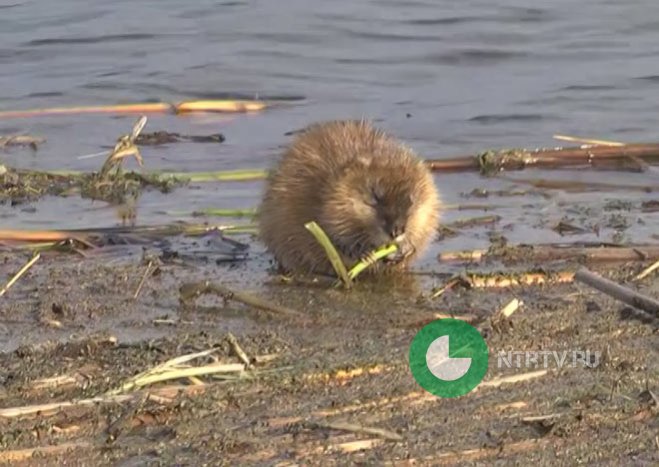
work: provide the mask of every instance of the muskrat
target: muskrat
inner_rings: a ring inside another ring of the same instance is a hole
[[[384,132],[365,121],[346,120],[316,123],[299,132],[284,154],[278,166],[269,175],[259,212],[260,236],[283,270],[290,272],[332,274],[333,269],[324,251],[310,232],[306,230],[305,223],[315,220],[326,233],[340,254],[347,267],[351,267],[369,252],[381,246],[395,242],[400,247],[397,252],[367,269],[372,273],[404,268],[421,255],[435,237],[440,215],[440,199],[429,169],[412,151]]]

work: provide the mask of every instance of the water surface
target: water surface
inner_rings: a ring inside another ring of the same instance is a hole
[[[11,0],[0,3],[0,110],[161,100],[170,102],[231,96],[304,97],[304,101],[252,115],[151,116],[146,129],[196,134],[225,133],[225,144],[178,144],[142,150],[148,169],[194,171],[271,166],[288,138],[285,133],[322,119],[364,117],[373,119],[427,157],[445,157],[501,147],[555,145],[554,132],[634,142],[658,140],[659,116],[656,110],[659,93],[659,3],[646,0],[627,1],[587,0],[578,3],[562,0],[535,2],[508,0],[311,1],[307,0],[197,1],[193,2],[68,0],[49,2]],[[77,158],[104,149],[131,126],[136,116],[91,116],[65,116],[0,120],[0,134],[22,132],[46,136],[48,141],[37,153],[16,149],[0,155],[3,163],[28,168],[94,170],[102,160]],[[566,205],[587,206],[607,198],[638,201],[654,196],[636,192],[578,195],[555,191],[553,199],[532,196],[484,200],[500,207],[511,241],[558,240],[542,223],[565,216]],[[162,223],[175,219],[162,213],[216,207],[250,207],[258,204],[260,182],[197,185],[178,190],[175,195],[146,194],[139,200],[138,224]],[[0,228],[42,228],[112,226],[119,222],[112,207],[77,199],[44,199],[27,212],[19,207],[0,206]],[[509,181],[484,180],[472,173],[436,177],[447,204],[466,203],[461,195],[476,187],[507,188]],[[656,176],[642,174],[566,172],[551,175],[565,179],[656,184]],[[630,240],[645,240],[656,230],[656,214],[648,214]],[[469,247],[488,241],[485,235],[475,234]],[[469,217],[470,213],[450,211],[446,219]],[[465,246],[464,240],[444,243],[445,247]],[[547,176],[536,171],[523,173],[525,177]]]

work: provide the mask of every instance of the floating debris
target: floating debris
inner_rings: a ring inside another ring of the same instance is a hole
[[[32,136],[28,135],[12,135],[8,136],[0,136],[0,149],[9,147],[14,146],[28,146],[34,150],[37,150],[39,145],[44,143],[46,141],[45,138]]]
[[[156,146],[165,144],[182,142],[207,143],[221,143],[225,141],[225,136],[221,134],[215,134],[203,136],[201,135],[182,135],[178,133],[173,133],[165,131],[156,131],[156,132],[140,134],[134,141],[135,144]]]
[[[237,113],[262,111],[271,105],[264,101],[256,100],[226,99],[221,100],[186,101],[177,104],[165,103],[141,103],[117,105],[93,106],[65,107],[7,111],[0,111],[0,118],[22,118],[36,116],[70,115],[81,114],[101,114],[105,113],[116,114],[125,114],[166,113],[177,114],[201,112]]]
[[[495,175],[505,170],[522,170],[528,167],[533,167],[549,169],[557,169],[582,166],[589,167],[599,166],[604,167],[618,166],[622,163],[627,163],[631,160],[640,160],[644,163],[659,161],[659,143],[647,143],[643,144],[624,144],[620,146],[589,146],[527,149],[519,148],[496,150],[487,150],[475,155],[450,158],[426,160],[432,171],[443,172],[456,172],[476,170],[487,176]]]

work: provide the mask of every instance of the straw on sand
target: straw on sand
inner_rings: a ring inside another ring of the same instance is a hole
[[[174,358],[141,373],[130,379],[117,388],[108,392],[107,395],[116,395],[127,392],[156,383],[165,381],[206,375],[229,374],[233,373],[233,377],[240,377],[245,369],[245,364],[241,363],[218,363],[216,362],[201,366],[196,367],[188,365],[186,363],[198,358],[211,355],[219,349],[213,348],[207,350],[181,356]]]

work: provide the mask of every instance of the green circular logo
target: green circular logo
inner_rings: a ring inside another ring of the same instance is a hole
[[[413,377],[422,388],[438,397],[449,398],[459,397],[473,390],[482,380],[488,370],[488,349],[485,341],[476,328],[461,320],[447,318],[434,321],[422,328],[416,335],[411,343],[409,355],[409,364]]]

